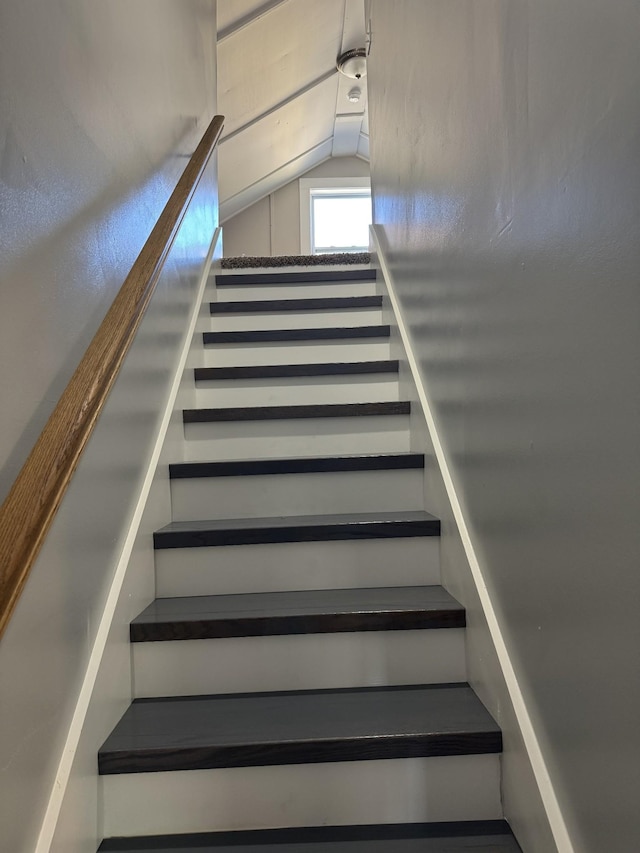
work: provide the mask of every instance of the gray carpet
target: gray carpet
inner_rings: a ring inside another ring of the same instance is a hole
[[[222,269],[233,269],[267,267],[305,266],[332,265],[367,264],[371,261],[370,252],[360,253],[340,253],[313,255],[293,255],[258,257],[249,257],[245,256],[222,258],[221,263]]]

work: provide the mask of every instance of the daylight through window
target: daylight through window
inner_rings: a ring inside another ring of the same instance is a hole
[[[369,251],[369,229],[372,219],[371,183],[368,176],[317,177],[299,179],[300,207],[300,247],[302,254],[319,254],[335,252],[356,252]]]
[[[369,229],[372,219],[370,190],[363,188],[313,189],[310,194],[311,212],[311,253],[316,254],[335,252],[356,252],[367,251],[369,246]]]

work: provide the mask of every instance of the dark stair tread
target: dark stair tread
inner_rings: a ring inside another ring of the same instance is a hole
[[[403,452],[397,453],[360,454],[319,457],[277,458],[246,459],[205,462],[172,463],[169,467],[170,479],[180,479],[237,476],[280,475],[313,473],[424,469],[424,454]]]
[[[331,847],[331,853],[470,853],[522,853],[520,848],[505,820],[423,823],[272,829],[108,839],[102,843],[98,853],[213,853],[304,853],[324,853]]]
[[[379,361],[294,364],[272,365],[258,365],[223,367],[201,367],[194,370],[196,382],[201,381],[266,378],[274,378],[316,376],[351,375],[386,373],[398,373],[400,363],[396,360],[381,360]]]
[[[440,520],[423,511],[322,515],[172,522],[154,533],[154,545],[156,549],[248,544],[390,538],[402,538],[440,535]]]
[[[254,300],[210,302],[210,311],[211,315],[258,313],[276,313],[288,311],[347,310],[371,308],[380,308],[382,304],[382,295],[372,295],[370,296],[346,296],[288,299]]]
[[[262,273],[241,273],[216,275],[216,287],[228,287],[250,285],[290,285],[320,282],[343,282],[347,284],[351,282],[372,282],[376,280],[376,269],[353,269],[351,270],[324,270],[293,272]]]
[[[500,729],[467,683],[402,687],[362,688],[163,698],[134,701],[99,751],[99,773],[106,774],[232,767],[490,753],[500,752],[502,745]]]
[[[327,340],[373,338],[390,338],[390,325],[360,325],[351,327],[324,327],[281,329],[267,329],[207,332],[203,332],[203,342],[205,346],[210,345],[230,343],[258,343]]]
[[[204,639],[249,636],[264,636],[364,631],[460,628],[465,626],[464,608],[440,586],[430,586],[296,591],[238,594],[157,599],[132,621],[129,632],[132,642]]]
[[[183,410],[183,423],[275,420],[341,417],[394,416],[410,414],[410,401],[384,401],[382,402],[303,404],[297,405],[254,406],[189,409]]]

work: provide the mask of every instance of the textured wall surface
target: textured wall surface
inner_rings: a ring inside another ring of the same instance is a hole
[[[640,289],[639,285],[640,138],[640,9],[636,0],[424,0],[372,1],[373,37],[368,76],[374,220],[382,226],[382,236],[480,561],[577,851],[622,853],[638,847],[639,661],[640,467]]]
[[[195,124],[210,118],[215,100],[215,4],[210,0],[144,0],[97,3],[87,0],[6,0],[0,6],[0,398],[3,407],[0,428],[0,499],[4,497],[165,203],[193,142],[205,128]]]
[[[0,5],[0,471],[0,497],[4,496],[161,211],[196,142],[215,111],[215,3],[198,0],[110,0],[105,4],[88,0],[8,0]],[[216,168],[213,160],[175,243],[147,313],[22,596],[0,646],[0,848],[8,853],[33,853],[51,791],[60,794],[58,766],[107,595],[148,462],[183,337],[200,270],[217,221]],[[85,803],[94,805],[69,827],[64,850],[95,851],[97,828],[95,754],[80,785]],[[129,653],[123,641],[103,699],[103,719],[120,715],[130,693]],[[153,595],[152,560],[145,575],[128,590],[130,608]]]

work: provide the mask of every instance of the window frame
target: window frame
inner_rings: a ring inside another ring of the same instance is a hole
[[[331,178],[299,178],[300,212],[300,248],[301,254],[312,254],[313,237],[312,232],[312,200],[314,193],[330,195],[332,190],[336,190],[336,195],[342,194],[348,195],[350,189],[356,194],[362,194],[362,190],[365,189],[371,192],[371,183],[369,177],[335,177]]]

